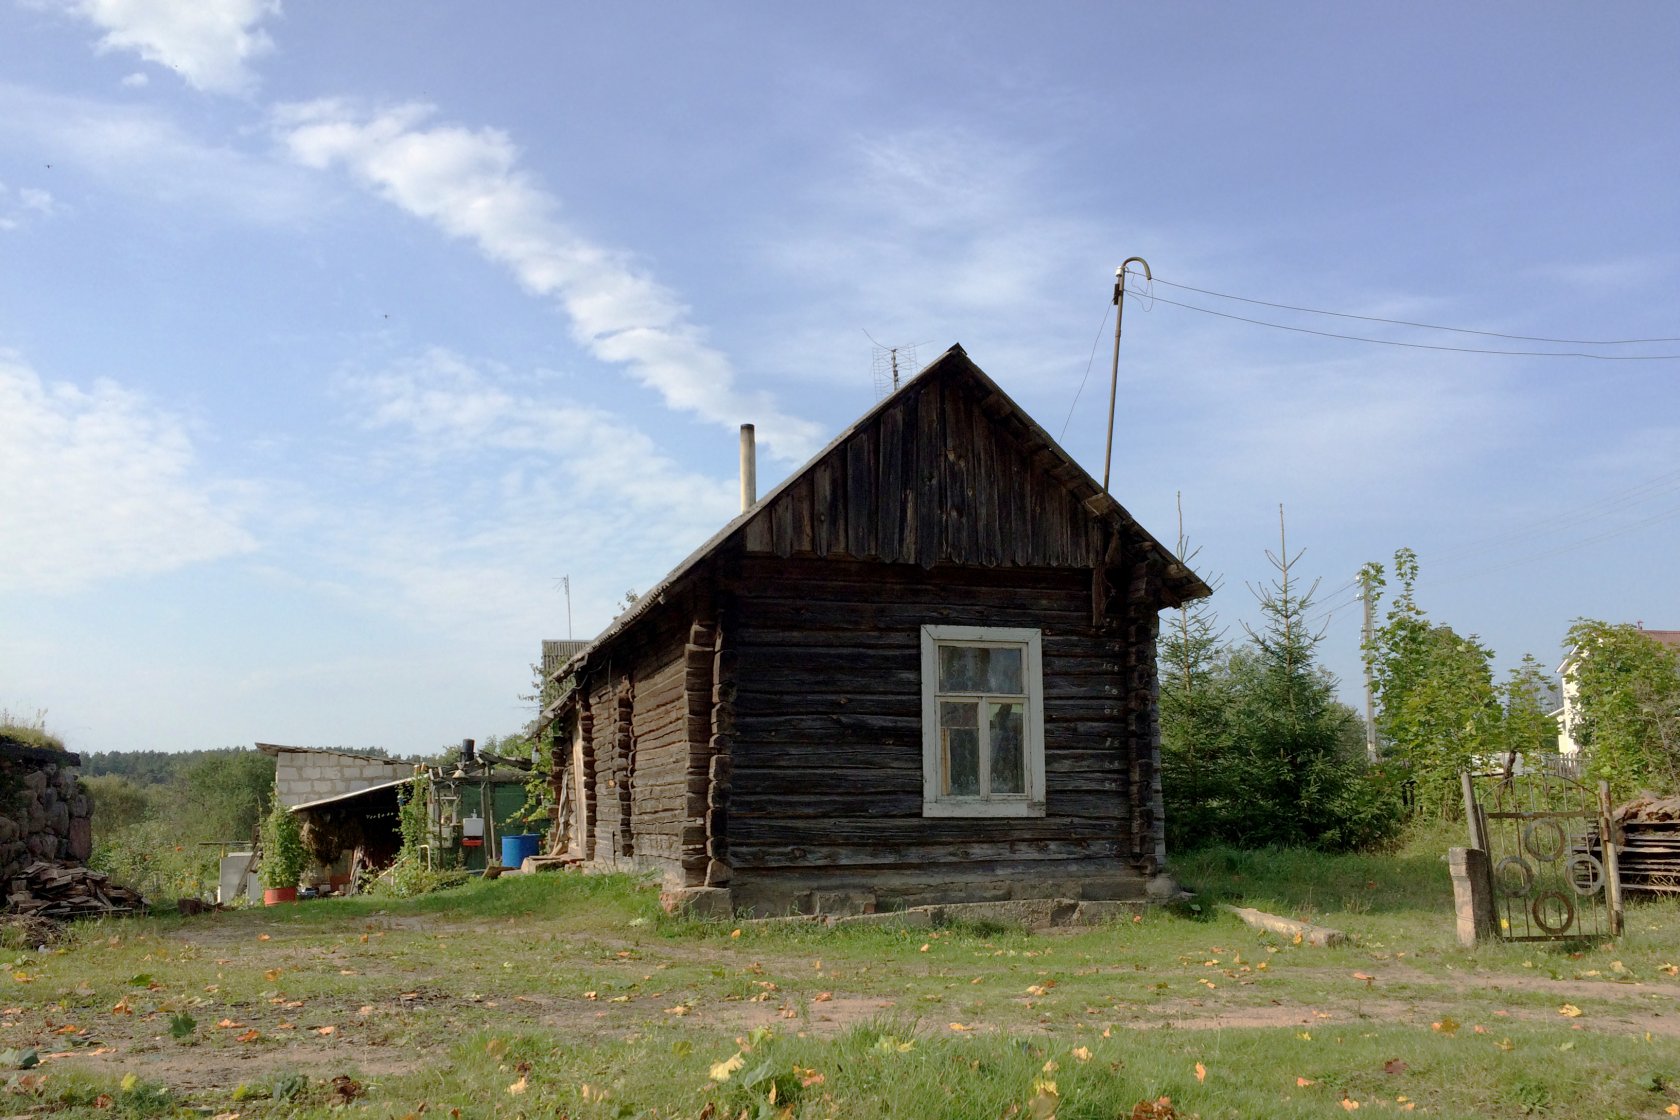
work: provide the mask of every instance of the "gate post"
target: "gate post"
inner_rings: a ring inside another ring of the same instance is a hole
[[[1486,851],[1478,848],[1455,848],[1448,850],[1449,868],[1454,890],[1457,934],[1460,945],[1472,949],[1478,941],[1496,937],[1495,910],[1491,893],[1488,857]]]

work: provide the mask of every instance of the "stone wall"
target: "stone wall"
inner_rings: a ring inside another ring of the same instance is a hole
[[[91,820],[93,801],[79,781],[75,768],[81,762],[78,755],[0,744],[0,881],[9,879],[34,860],[81,864],[92,854]]]
[[[277,754],[276,781],[281,801],[288,806],[294,806],[379,785],[410,776],[414,772],[412,763],[368,758],[362,756],[326,751],[287,750]]]

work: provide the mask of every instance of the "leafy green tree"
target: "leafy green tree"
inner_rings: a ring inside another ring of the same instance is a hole
[[[1565,674],[1565,688],[1573,694],[1572,736],[1584,751],[1589,776],[1609,781],[1616,796],[1628,796],[1647,786],[1665,790],[1680,788],[1680,659],[1675,652],[1631,624],[1615,625],[1585,618],[1575,620],[1565,641],[1571,651]]]
[[[93,807],[92,825],[96,844],[102,842],[151,817],[155,811],[154,798],[147,788],[136,784],[121,776],[107,774],[82,779],[82,784],[90,796]]]
[[[1555,707],[1550,677],[1532,655],[1525,654],[1520,665],[1512,670],[1498,688],[1499,703],[1502,710],[1498,745],[1502,754],[1531,757],[1554,753],[1557,748],[1558,724],[1552,713]]]
[[[1449,626],[1432,624],[1416,601],[1414,588],[1419,568],[1415,552],[1403,548],[1394,555],[1394,574],[1400,585],[1385,620],[1363,649],[1378,707],[1377,725],[1385,756],[1401,764],[1414,784],[1417,809],[1422,813],[1446,817],[1458,811],[1460,771],[1475,767],[1478,759],[1496,753],[1500,746],[1502,714],[1494,691],[1491,666],[1492,651],[1473,636],[1464,638]],[[1371,562],[1360,572],[1375,606],[1386,583],[1382,566]]]

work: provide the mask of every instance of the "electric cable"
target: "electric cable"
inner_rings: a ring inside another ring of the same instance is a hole
[[[1680,342],[1680,337],[1662,337],[1638,339],[1611,339],[1607,340],[1554,338],[1542,336],[1529,336],[1433,324],[1305,307],[1268,301],[1205,289],[1158,278],[1154,282],[1186,291],[1261,306],[1312,314],[1486,337],[1564,345],[1611,346]]]

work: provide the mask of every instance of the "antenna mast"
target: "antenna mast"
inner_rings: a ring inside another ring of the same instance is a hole
[[[917,344],[886,346],[879,343],[865,331],[873,346],[872,374],[878,400],[898,390],[902,382],[901,362],[910,369],[918,368],[917,355]]]
[[[1138,255],[1126,259],[1116,271],[1116,277],[1112,301],[1116,309],[1113,357],[1111,368],[1111,389],[1103,479],[1104,493],[1109,493],[1118,374],[1118,365],[1122,327],[1123,305],[1127,269],[1134,261],[1141,266],[1146,280],[1152,281],[1152,275],[1148,263]]]

